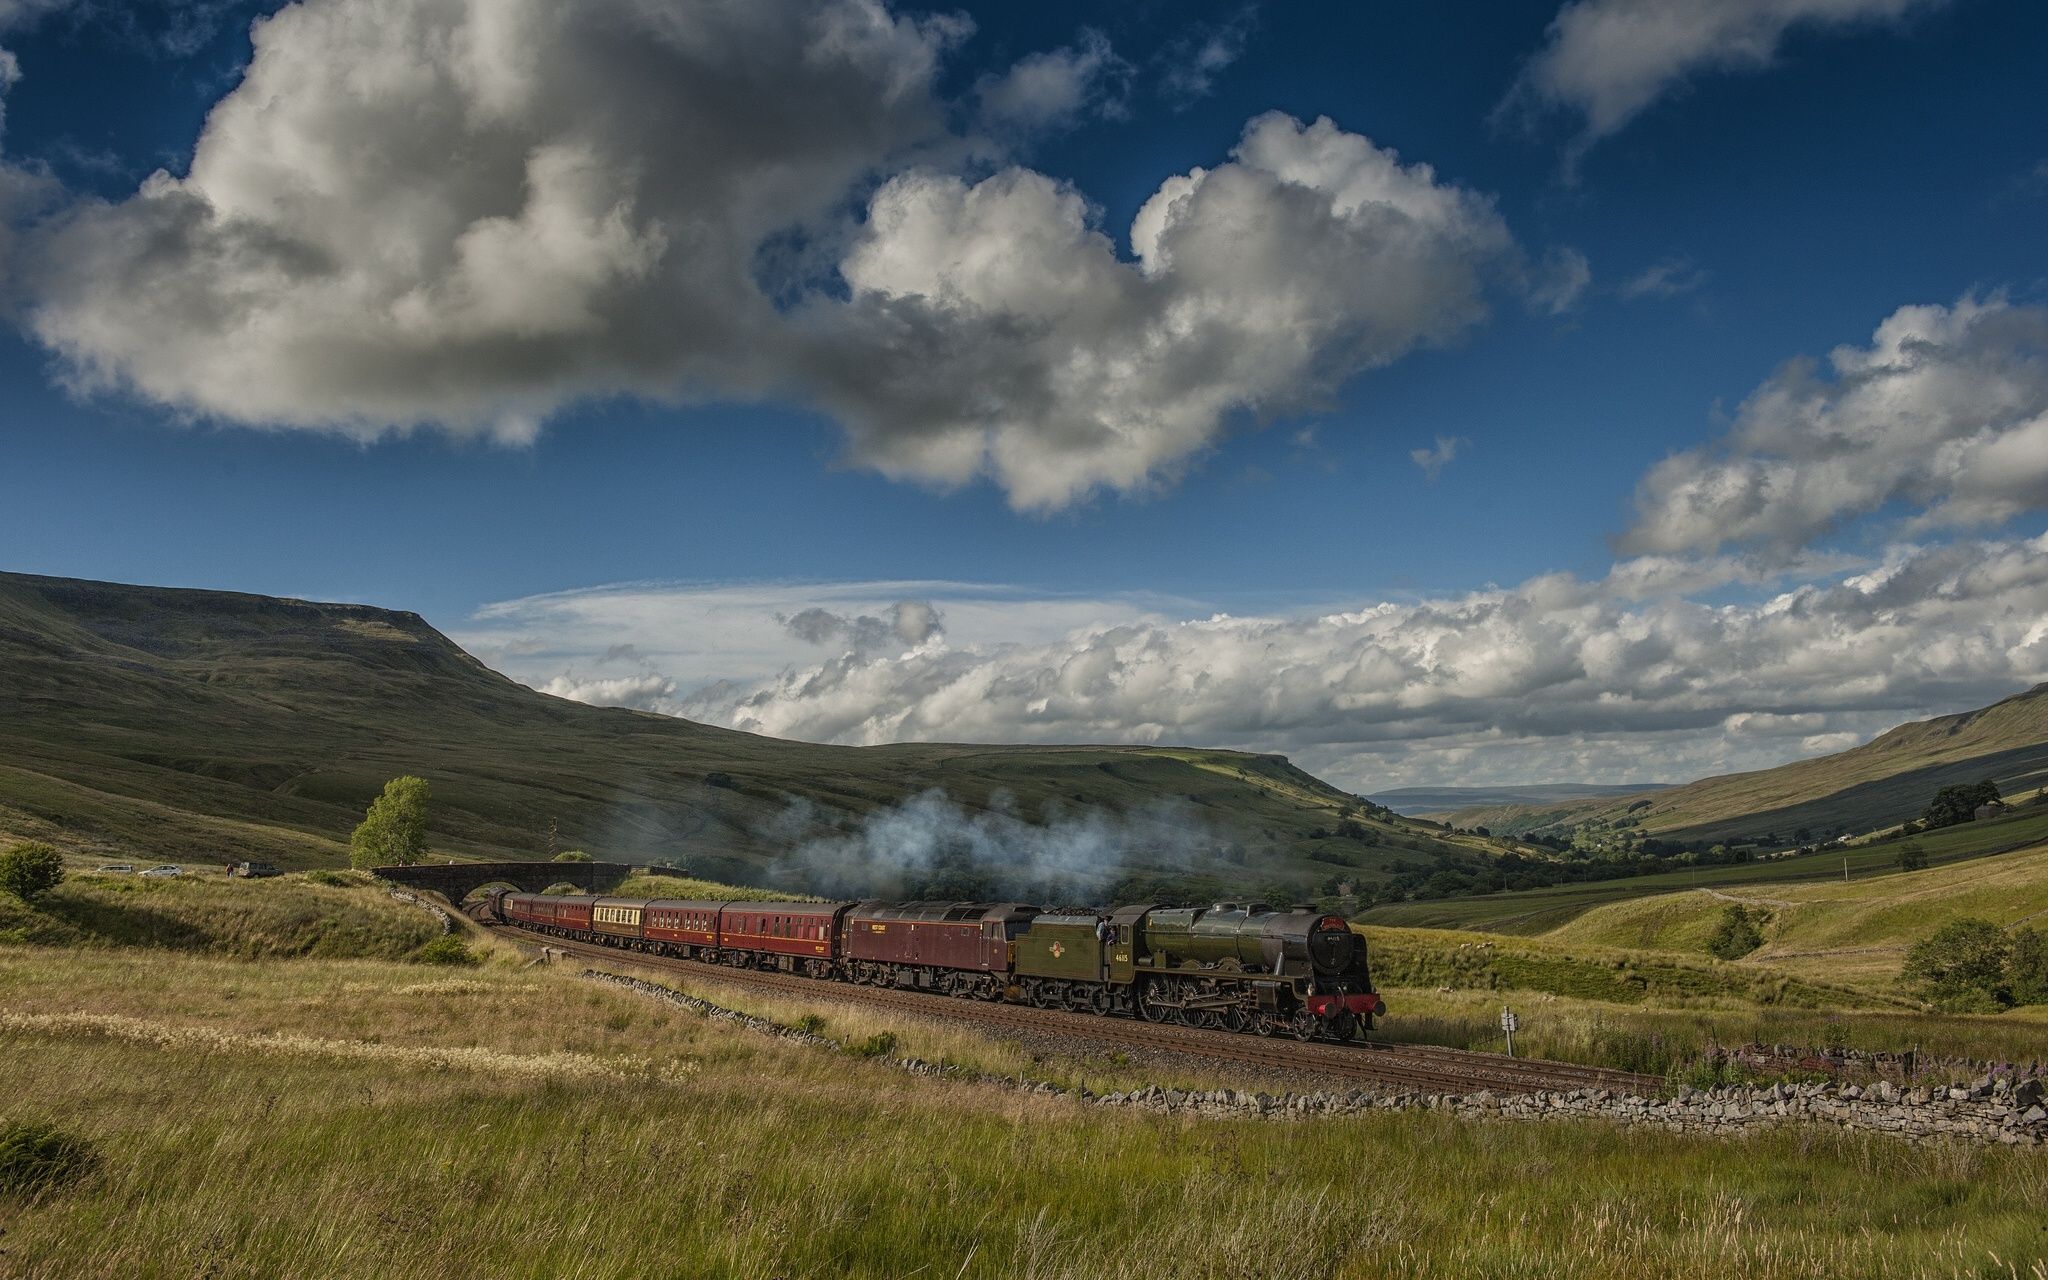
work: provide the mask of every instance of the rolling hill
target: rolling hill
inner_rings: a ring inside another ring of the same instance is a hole
[[[2048,786],[2048,683],[1983,708],[1902,725],[1857,748],[1767,770],[1713,777],[1670,789],[1544,805],[1475,806],[1456,811],[1451,822],[1511,834],[1629,820],[1645,832],[1673,840],[1712,842],[1775,834],[1782,843],[1803,829],[1817,836],[1873,831],[1917,816],[1941,786],[1992,779],[2009,795]]]
[[[1375,793],[1370,798],[1401,814],[1412,816],[1455,815],[1481,808],[1505,806],[1537,806],[1626,795],[1633,799],[1647,791],[1665,789],[1673,784],[1626,785],[1583,783],[1556,783],[1514,786],[1476,787],[1451,786],[1401,788]]]
[[[792,888],[803,867],[775,869],[794,850],[860,834],[868,817],[933,789],[944,792],[938,819],[1072,823],[1127,872],[1240,887],[1312,886],[1336,875],[1369,880],[1405,859],[1443,854],[1476,864],[1493,850],[1487,842],[1359,812],[1347,837],[1333,833],[1355,799],[1275,756],[1203,749],[925,744],[851,748],[782,741],[631,710],[593,707],[540,694],[488,669],[414,614],[352,605],[0,573],[0,836],[37,836],[104,853],[203,861],[255,856],[298,867],[336,863],[363,808],[388,777],[409,772],[428,778],[435,793],[430,838],[437,853],[471,857],[544,858],[552,822],[562,846],[629,861],[672,861],[698,874]]]

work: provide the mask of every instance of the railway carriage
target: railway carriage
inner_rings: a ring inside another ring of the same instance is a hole
[[[848,903],[783,902],[736,902],[724,904],[718,919],[718,957],[729,963],[794,972],[801,971],[816,977],[832,977],[840,957],[841,920],[854,906]]]
[[[844,916],[843,966],[850,980],[877,985],[915,987],[996,1000],[1005,994],[1012,965],[1012,944],[1029,930],[1038,908],[1019,903],[865,902],[854,905]]]
[[[645,905],[642,918],[643,937],[648,941],[661,944],[665,950],[695,959],[699,950],[715,951],[718,944],[719,916],[726,904],[721,900],[649,900]]]
[[[587,898],[563,897],[532,894],[502,894],[496,896],[506,917],[520,923],[539,927],[544,931],[571,933],[589,932],[591,925],[592,900]]]
[[[642,922],[645,900],[599,898],[591,906],[591,931],[600,935],[637,942],[643,938]]]

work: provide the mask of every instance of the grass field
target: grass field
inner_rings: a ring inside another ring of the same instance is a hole
[[[2032,921],[2048,927],[2048,844],[2026,850],[1958,861],[1921,871],[1874,876],[1860,880],[1795,883],[1768,881],[1601,906],[1543,936],[1566,946],[1594,944],[1705,954],[1707,939],[1732,900],[1762,912],[1764,945],[1740,963],[1812,979],[1879,990],[1895,985],[1907,947],[1949,921],[1964,917],[1982,918],[2007,927]]]
[[[288,956],[404,957],[441,933],[439,923],[419,908],[396,902],[364,876],[359,884],[340,886],[313,883],[298,875],[271,881],[230,880],[216,868],[167,880],[76,871],[32,909],[0,892],[0,941],[86,948],[147,948],[245,957]]]
[[[0,1119],[50,1121],[92,1143],[100,1163],[82,1182],[0,1202],[8,1233],[0,1274],[31,1276],[531,1277],[688,1276],[1603,1277],[1692,1274],[1799,1277],[2029,1274],[2048,1249],[2038,1209],[2048,1198],[2048,1160],[2041,1153],[1908,1145],[1838,1132],[1793,1131],[1715,1142],[1585,1124],[1464,1123],[1422,1113],[1270,1124],[1086,1111],[1079,1104],[970,1084],[912,1078],[879,1064],[771,1039],[551,971],[497,962],[457,976],[379,961],[234,959],[0,945],[0,1047],[16,1070]],[[987,1042],[925,1045],[935,1055],[1010,1052]]]
[[[1360,917],[1367,924],[1473,930],[1500,934],[1543,935],[1602,905],[1694,890],[1731,890],[1735,887],[1840,882],[1846,865],[1851,884],[1873,877],[1883,884],[1896,874],[1900,844],[1888,842],[1858,845],[1774,861],[1685,870],[1508,893],[1393,904],[1371,909]],[[1935,867],[2048,843],[2048,806],[2030,806],[1998,819],[1970,823],[1916,837]]]

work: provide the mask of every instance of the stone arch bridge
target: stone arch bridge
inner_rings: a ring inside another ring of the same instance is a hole
[[[553,885],[565,882],[591,894],[614,888],[637,868],[631,864],[603,862],[492,862],[399,865],[373,868],[374,876],[416,890],[439,892],[453,905],[459,906],[469,893],[486,884],[504,883],[526,892],[540,892]]]

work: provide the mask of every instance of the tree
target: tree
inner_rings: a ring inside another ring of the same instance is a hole
[[[2009,1003],[2006,969],[2013,950],[2012,940],[1995,924],[1984,919],[1967,917],[1950,922],[1909,949],[1903,969],[1904,978],[1926,984],[1945,1003],[1969,1000]]]
[[[351,862],[354,867],[367,869],[382,865],[412,865],[426,857],[426,820],[430,786],[424,779],[407,775],[387,781],[381,795],[369,805],[364,821],[356,827],[351,840]]]
[[[1924,869],[1929,865],[1929,859],[1925,848],[1917,842],[1911,842],[1901,847],[1898,856],[1898,865],[1901,871],[1912,871]]]
[[[1975,784],[1958,784],[1942,787],[1920,817],[1924,827],[1930,830],[1972,821],[1978,808],[2002,799],[1995,783],[1988,780]]]
[[[31,902],[55,888],[64,878],[64,869],[59,851],[46,843],[31,841],[17,844],[0,854],[0,889],[13,894],[26,902]]]
[[[594,861],[589,853],[579,850],[567,850],[553,856],[550,860],[555,863],[588,863]]]
[[[1734,960],[1749,954],[1762,945],[1763,937],[1761,933],[1762,913],[1739,904],[1731,904],[1723,911],[1722,918],[1708,942],[1708,951],[1722,960]]]
[[[2008,971],[2011,996],[2016,1004],[2048,1004],[2048,934],[2029,927],[2022,927],[2012,932]]]

